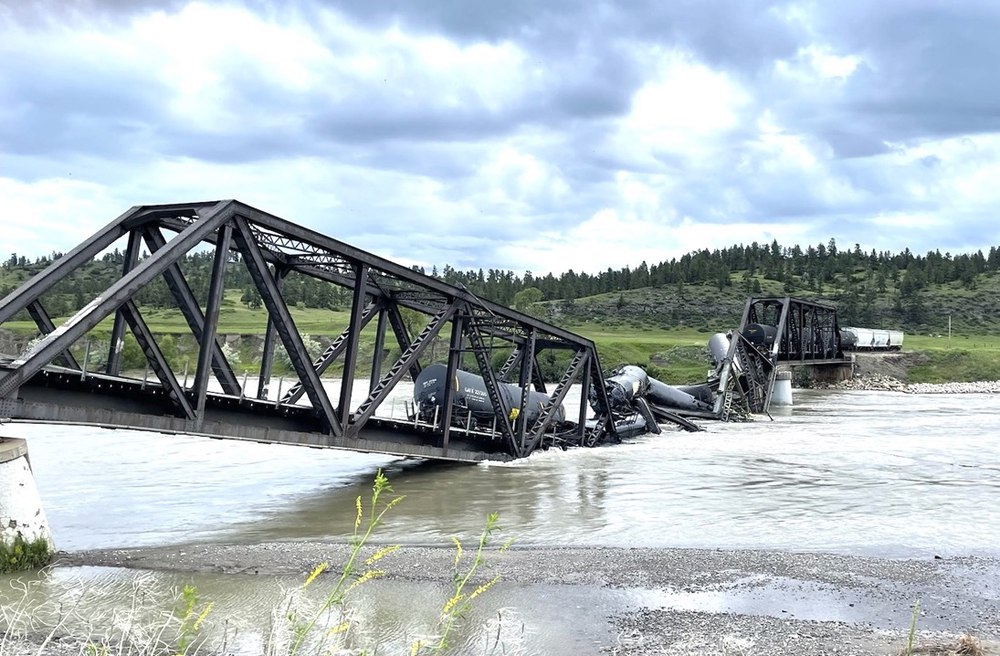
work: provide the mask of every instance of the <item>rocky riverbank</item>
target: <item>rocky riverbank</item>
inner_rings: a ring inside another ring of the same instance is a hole
[[[909,383],[908,378],[910,369],[927,362],[927,356],[920,352],[904,352],[900,353],[859,353],[854,355],[854,375],[851,379],[837,383],[827,384],[812,384],[814,388],[845,390],[872,391],[887,391],[914,394],[939,394],[1000,393],[1000,380],[988,381],[936,383]]]
[[[873,391],[888,391],[915,394],[958,394],[983,393],[1000,394],[1000,381],[986,381],[943,383],[939,384],[921,383],[907,383],[892,376],[876,374],[862,375],[849,380],[825,386],[828,389]]]

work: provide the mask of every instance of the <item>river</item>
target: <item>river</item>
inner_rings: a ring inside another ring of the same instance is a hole
[[[65,550],[199,543],[252,543],[277,540],[347,539],[353,527],[355,497],[367,494],[376,469],[385,469],[396,492],[405,496],[376,536],[383,543],[446,545],[457,535],[468,543],[479,533],[488,512],[500,512],[501,538],[515,537],[518,545],[555,545],[757,549],[908,558],[1000,554],[1000,413],[996,395],[913,395],[897,393],[796,390],[795,405],[749,424],[704,422],[702,433],[666,432],[615,446],[540,452],[524,460],[506,464],[446,465],[350,452],[80,427],[6,424],[0,434],[27,438],[35,476],[58,548]],[[74,586],[80,578],[108,582],[138,575],[68,567],[46,582],[50,596]],[[202,576],[199,585],[223,596],[246,596],[246,587]],[[523,590],[516,598],[536,620],[555,611]],[[552,645],[568,638],[555,630],[543,643]],[[160,575],[157,581],[177,583],[179,575]],[[254,599],[267,599],[268,592],[256,591]]]
[[[893,556],[1000,552],[1000,406],[995,395],[921,395],[797,390],[794,409],[774,409],[773,418],[747,424],[704,422],[702,433],[665,432],[613,447],[546,451],[510,464],[444,465],[370,454],[74,426],[4,425],[1,434],[27,437],[36,480],[59,549],[72,550],[208,541],[233,542],[344,537],[351,532],[356,495],[366,495],[375,471],[384,467],[396,491],[408,498],[392,512],[379,537],[389,542],[440,543],[479,531],[487,512],[500,512],[503,527],[522,544],[546,544],[811,550]]]

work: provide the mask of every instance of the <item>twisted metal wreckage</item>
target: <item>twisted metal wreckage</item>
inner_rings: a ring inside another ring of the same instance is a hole
[[[708,345],[714,363],[706,383],[675,388],[651,378],[639,367],[623,366],[605,378],[593,341],[525,314],[480,298],[469,292],[234,200],[133,207],[0,300],[0,326],[25,311],[42,335],[23,354],[0,358],[0,417],[18,420],[91,425],[354,450],[457,461],[510,460],[550,446],[592,446],[659,429],[659,421],[698,431],[691,418],[730,419],[767,411],[777,361],[795,345],[789,326],[803,334],[836,319],[827,309],[809,314],[789,299],[750,299],[739,331],[713,336]],[[269,316],[255,390],[234,373],[217,332],[227,267],[244,264]],[[350,291],[351,307],[346,328],[317,359],[311,358],[281,291],[289,275],[309,276]],[[145,319],[137,295],[159,277],[163,279],[199,348],[193,379],[177,376]],[[45,310],[46,294],[119,240],[127,240],[122,276],[58,327]],[[187,253],[205,243],[215,248],[206,304],[200,305],[180,265]],[[89,353],[79,362],[72,351],[107,317],[113,317],[108,354],[99,370],[88,371]],[[283,345],[296,379],[290,387],[269,395],[276,343]],[[126,329],[134,336],[148,365],[141,378],[122,371],[122,347]],[[539,355],[563,354],[564,369],[550,392],[542,376]],[[406,378],[414,381],[413,404],[399,417],[388,400]],[[446,362],[427,363],[428,347],[439,337],[449,343]],[[568,417],[563,404],[571,388],[579,383],[582,399],[577,417]],[[412,330],[402,311],[407,309],[424,318],[422,328]],[[769,339],[754,332],[777,309]],[[341,373],[327,386],[320,377],[337,362]],[[370,360],[361,359],[362,332],[373,344]],[[399,357],[389,363],[386,359],[393,341]],[[150,256],[139,257],[144,244]]]

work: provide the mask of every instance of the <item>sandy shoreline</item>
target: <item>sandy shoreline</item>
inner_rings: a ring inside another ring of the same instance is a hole
[[[955,644],[961,634],[970,633],[980,639],[989,654],[1000,654],[1000,558],[980,557],[897,559],[811,553],[742,550],[516,547],[505,553],[489,552],[481,578],[485,581],[499,573],[502,587],[536,586],[556,604],[571,591],[610,589],[657,591],[662,602],[644,607],[602,609],[613,628],[598,653],[632,656],[643,654],[897,654],[904,643],[914,600],[921,599],[920,643],[932,649]],[[211,572],[234,576],[304,575],[320,561],[342,562],[348,546],[330,542],[277,542],[252,545],[199,545],[60,553],[59,565],[90,565],[186,572]],[[447,581],[451,576],[454,551],[445,547],[405,546],[384,563],[390,581]]]

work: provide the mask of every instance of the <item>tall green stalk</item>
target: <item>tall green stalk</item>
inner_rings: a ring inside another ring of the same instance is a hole
[[[356,516],[351,544],[352,548],[347,561],[343,567],[336,585],[328,594],[318,609],[305,622],[297,622],[292,616],[294,639],[289,652],[289,656],[296,656],[305,641],[315,628],[321,617],[333,607],[342,605],[347,594],[355,588],[370,580],[384,575],[384,570],[368,568],[353,580],[349,581],[357,570],[356,565],[360,553],[386,513],[406,497],[396,495],[379,509],[379,502],[383,494],[392,494],[393,490],[381,469],[377,473],[373,485],[371,498],[367,514],[367,522],[363,521],[366,515],[360,494],[356,499]],[[369,566],[398,547],[397,546],[381,549],[365,561],[364,566]],[[306,587],[326,566],[325,562],[315,569],[302,587]]]

